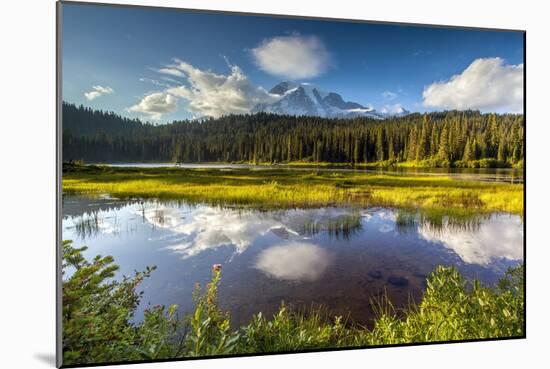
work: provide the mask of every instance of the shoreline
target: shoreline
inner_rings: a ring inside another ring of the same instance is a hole
[[[292,171],[281,168],[274,168],[270,170],[254,170],[243,168],[222,170],[205,168],[195,169],[175,167],[140,168],[87,165],[65,165],[63,169],[63,192],[78,194],[108,194],[123,198],[135,197],[171,199],[183,199],[193,202],[204,202],[220,205],[248,205],[263,208],[277,208],[316,207],[342,205],[388,206],[443,211],[465,211],[485,212],[500,211],[523,215],[523,184],[455,180],[448,176],[428,176],[393,173],[378,173],[355,171],[330,171],[302,170]]]

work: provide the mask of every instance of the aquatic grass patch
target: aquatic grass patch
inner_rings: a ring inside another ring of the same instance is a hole
[[[354,234],[358,232],[362,229],[361,215],[358,211],[354,211],[350,214],[348,214],[326,219],[306,219],[301,225],[301,234],[308,236],[312,236],[324,231],[327,233],[330,238],[341,239],[349,239]]]
[[[316,207],[338,205],[376,205],[433,209],[475,209],[481,212],[500,211],[523,214],[523,184],[492,183],[455,180],[449,177],[390,174],[375,174],[360,172],[270,169],[254,170],[246,169],[219,170],[215,169],[151,168],[116,168],[101,166],[83,166],[81,171],[73,167],[63,173],[63,190],[68,193],[91,194],[105,193],[122,198],[140,197],[145,198],[179,199],[216,204],[238,204],[266,208]]]
[[[425,226],[434,231],[442,231],[449,228],[458,231],[466,230],[472,232],[476,232],[479,228],[483,220],[485,220],[490,217],[491,213],[481,213],[473,209],[459,209],[461,208],[447,209],[435,208],[427,209],[401,208],[396,211],[396,227],[401,233],[406,233],[418,227]]]

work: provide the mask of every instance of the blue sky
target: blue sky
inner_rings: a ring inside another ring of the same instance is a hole
[[[251,106],[238,101],[240,97],[262,101],[269,98],[261,89],[269,90],[281,80],[294,80],[312,83],[324,90],[340,93],[344,99],[372,106],[379,110],[399,105],[411,111],[429,111],[453,108],[503,112],[520,112],[523,99],[523,34],[518,32],[490,31],[345,22],[181,11],[141,8],[64,4],[62,37],[63,97],[65,101],[111,111],[127,116],[162,122],[204,115],[238,112]],[[223,92],[211,83],[223,83]],[[225,97],[230,100],[220,102]]]

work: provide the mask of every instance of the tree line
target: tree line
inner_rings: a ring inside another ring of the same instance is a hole
[[[123,117],[113,113],[96,110],[63,102],[63,160],[83,160],[87,162],[167,162],[230,162],[275,163],[300,161],[357,164],[379,163],[390,165],[401,162],[409,162],[425,166],[522,166],[524,158],[524,116],[516,114],[483,114],[477,111],[452,111],[415,114],[383,120],[368,118],[337,119],[303,116],[292,116],[261,113],[250,115],[230,115],[215,119],[175,121],[167,124],[157,125]]]

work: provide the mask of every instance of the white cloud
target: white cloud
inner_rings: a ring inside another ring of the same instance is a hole
[[[158,120],[162,117],[163,114],[170,113],[175,111],[177,107],[177,99],[169,93],[163,92],[154,92],[143,97],[139,103],[127,109],[130,112],[141,113],[145,114],[151,118],[151,119]]]
[[[153,85],[167,88],[172,86],[170,84],[164,83],[160,81],[154,79],[146,78],[139,78],[140,83],[141,82],[153,84]]]
[[[178,77],[184,77],[184,74],[179,70],[175,68],[169,67],[165,67],[167,68],[161,68],[156,71],[163,74],[165,74]]]
[[[282,280],[299,281],[315,281],[323,274],[330,264],[331,260],[329,253],[324,249],[316,245],[300,242],[290,242],[290,243],[273,246],[261,252],[256,262],[255,267],[269,276]]]
[[[418,230],[420,236],[426,240],[433,242],[439,242],[445,247],[452,250],[458,254],[464,262],[474,264],[487,265],[496,259],[503,258],[515,261],[523,259],[523,226],[520,216],[493,215],[490,220],[483,222],[477,232],[473,232],[467,229],[463,230],[456,230],[446,222],[442,229],[435,229],[426,224],[422,225]]]
[[[184,259],[192,257],[208,250],[212,250],[224,247],[230,247],[234,249],[234,255],[242,254],[259,238],[263,237],[270,233],[279,239],[285,239],[292,245],[301,245],[298,240],[304,240],[307,236],[299,233],[303,228],[303,224],[324,224],[343,215],[348,215],[349,211],[342,209],[326,209],[292,210],[282,213],[260,213],[253,211],[248,212],[241,209],[224,209],[204,205],[186,208],[174,208],[156,204],[145,209],[135,207],[136,213],[144,216],[145,220],[156,228],[164,229],[172,233],[170,238],[172,242],[167,248],[181,255]],[[293,247],[265,253],[260,264],[265,272],[277,275],[297,275],[298,264],[290,266],[290,270],[283,271],[285,265],[278,265],[276,261],[271,260],[273,256],[282,255],[287,253],[295,259],[301,256],[293,253]],[[298,247],[297,251],[305,258],[310,257],[309,261],[299,260],[295,263],[323,265],[322,261],[317,258],[324,256],[323,251],[318,251],[317,246],[306,244],[307,247]],[[306,275],[311,276],[312,271],[303,271]]]
[[[258,103],[272,103],[281,97],[269,94],[263,87],[254,86],[238,66],[232,65],[230,74],[224,75],[198,69],[183,61],[176,59],[176,63],[169,67],[180,71],[188,84],[167,89],[165,92],[188,101],[187,109],[198,116],[206,116],[217,117],[229,114],[242,114],[249,113]]]
[[[161,206],[147,209],[143,212],[146,220],[156,227],[166,229],[183,237],[180,241],[168,248],[182,255],[183,258],[188,258],[207,250],[228,246],[234,247],[236,255],[242,253],[259,237],[274,229],[284,229],[291,234],[296,234],[279,221],[268,216],[259,216],[255,213],[236,210],[223,210],[216,208],[204,206],[191,209],[191,216],[185,216],[180,209],[170,208]]]
[[[114,93],[114,90],[110,87],[107,86],[105,87],[98,85],[96,86],[92,86],[92,90],[84,93],[84,97],[85,96],[87,100],[91,101],[105,94],[110,94]]]
[[[264,40],[263,42],[251,51],[254,60],[260,69],[270,74],[280,77],[292,79],[302,79],[315,77],[325,72],[328,67],[330,59],[330,55],[323,43],[317,36],[303,36],[295,34],[290,36],[282,36]]]
[[[389,91],[385,91],[382,93],[382,97],[387,100],[394,100],[397,96],[397,94],[393,92]]]
[[[475,60],[460,74],[452,76],[448,81],[436,82],[426,87],[423,92],[423,105],[427,107],[447,109],[478,109],[482,111],[493,111],[522,112],[523,106],[523,64],[513,65],[505,65],[502,58],[481,58]]]

